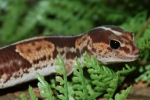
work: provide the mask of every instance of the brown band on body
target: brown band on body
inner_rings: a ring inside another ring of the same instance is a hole
[[[19,71],[22,67],[22,69],[27,69],[32,66],[31,65],[31,64],[18,53],[15,51],[15,45],[11,46],[10,46],[6,48],[1,49],[0,52],[0,76],[1,82],[6,82],[14,73]],[[20,77],[16,75],[15,77],[18,78],[16,77]]]
[[[53,45],[54,43],[57,48],[57,46],[62,48],[65,47],[71,47],[69,48],[74,47],[75,47],[75,42],[78,36],[76,37],[45,37],[45,40],[53,43]]]
[[[54,45],[55,43],[55,49],[53,55],[54,53],[53,58],[56,58],[57,54],[61,54],[61,55],[65,53],[64,51],[60,52],[56,50],[57,47],[62,48],[62,49],[66,47],[72,49],[70,48],[75,48],[76,50],[76,48],[75,44],[76,40],[79,36],[75,36],[77,37],[46,37],[45,40],[53,43]],[[67,52],[66,53],[67,53],[66,56],[67,58],[71,58],[69,57],[74,58],[75,56],[75,55],[79,57],[80,55],[79,51],[75,51],[77,52]]]

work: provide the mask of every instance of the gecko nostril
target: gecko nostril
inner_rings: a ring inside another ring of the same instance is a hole
[[[135,49],[132,53],[134,55],[139,55],[140,53],[139,49]]]

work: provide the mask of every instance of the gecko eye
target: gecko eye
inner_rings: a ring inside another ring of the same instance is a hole
[[[115,40],[110,40],[110,44],[109,44],[112,49],[118,49],[121,45],[119,44],[121,43]]]

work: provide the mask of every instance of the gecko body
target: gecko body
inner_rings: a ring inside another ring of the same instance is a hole
[[[18,42],[12,44],[4,47],[0,48],[0,88],[6,88],[10,87],[32,80],[36,78],[36,76],[35,76],[37,72],[44,76],[51,75],[49,74],[55,73],[55,69],[56,67],[55,63],[56,59],[56,55],[59,54],[61,55],[64,61],[66,68],[67,72],[67,76],[71,74],[73,70],[73,66],[75,65],[74,57],[78,57],[81,63],[83,60],[82,54],[86,51],[90,55],[94,55],[97,60],[104,64],[116,63],[121,62],[128,62],[133,61],[137,59],[139,55],[139,50],[136,46],[133,39],[135,35],[131,32],[126,31],[118,27],[114,26],[102,26],[93,29],[83,34],[75,36],[44,36],[28,39]]]

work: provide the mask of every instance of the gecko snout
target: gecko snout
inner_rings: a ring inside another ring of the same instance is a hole
[[[135,50],[131,52],[131,54],[137,56],[137,58],[140,54],[140,53],[139,49],[135,49]]]

